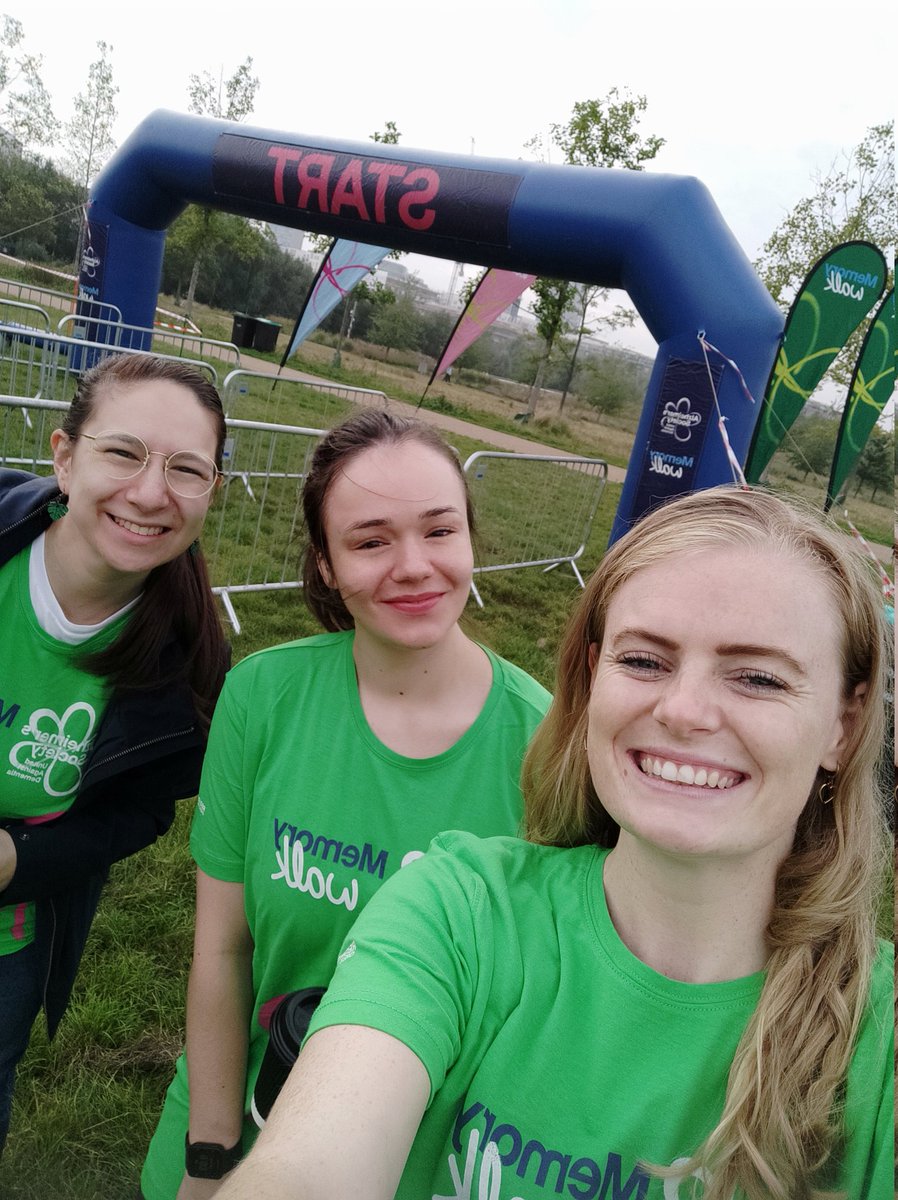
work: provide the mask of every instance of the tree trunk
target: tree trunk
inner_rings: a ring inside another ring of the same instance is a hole
[[[535,377],[528,394],[528,403],[527,414],[528,418],[534,416],[542,388],[542,384],[548,359],[548,353],[540,360]]]
[[[332,360],[332,366],[338,369],[341,365],[341,349],[343,341],[348,329],[352,305],[349,295],[344,301],[344,309],[337,343]]]
[[[581,323],[571,361],[570,366],[558,410],[560,416],[563,412],[565,403],[572,380],[575,368],[577,358],[583,335],[583,327]]]
[[[195,292],[199,276],[201,264],[201,258],[198,254],[194,262],[192,270],[186,299],[185,314],[189,320],[192,318]]]

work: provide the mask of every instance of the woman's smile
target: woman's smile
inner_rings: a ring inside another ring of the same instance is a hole
[[[730,770],[723,766],[699,765],[680,759],[634,751],[631,755],[642,774],[665,781],[701,788],[726,790],[741,783],[746,777],[744,774]]]

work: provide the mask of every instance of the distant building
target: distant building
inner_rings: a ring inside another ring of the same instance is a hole
[[[374,274],[375,282],[381,283],[396,291],[401,290],[411,282],[411,274],[406,266],[399,261],[384,259],[376,266]]]
[[[309,260],[310,254],[308,250],[304,249],[305,231],[294,228],[268,224],[280,249],[296,258]]]

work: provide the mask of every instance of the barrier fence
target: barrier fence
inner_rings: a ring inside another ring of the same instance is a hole
[[[39,305],[17,300],[11,300],[0,296],[0,322],[18,324],[26,328],[34,325],[36,321],[40,321],[40,329],[49,332],[51,327],[51,321],[49,313]]]
[[[70,312],[78,305],[81,312],[103,319],[121,321],[122,315],[120,308],[116,305],[86,297],[78,298],[72,291],[68,292],[42,285],[4,278],[0,278],[0,290],[8,296]]]
[[[315,445],[324,433],[324,428],[232,418],[227,418],[222,487],[211,507],[201,539],[213,586],[236,633],[241,632],[233,598],[248,593],[301,588],[299,559],[301,550],[301,489]],[[584,582],[576,563],[583,553],[608,474],[605,461],[583,457],[476,452],[464,465],[478,519],[478,562],[475,574],[535,566],[551,569],[567,562],[582,587]],[[48,439],[69,404],[61,400],[0,394],[0,464],[47,474],[52,470]],[[484,603],[474,582],[471,591],[480,608]]]
[[[13,396],[54,400],[70,400],[75,391],[78,380],[86,367],[113,353],[145,354],[150,352],[114,346],[36,329],[24,328],[18,322],[0,322],[0,392]],[[214,384],[218,384],[218,374],[213,365],[199,359],[179,358],[207,374]],[[156,357],[171,357],[157,353]]]
[[[362,403],[383,408],[389,406],[385,392],[337,383],[299,380],[250,370],[237,369],[230,372],[223,381],[220,393],[227,416],[295,424],[313,423],[317,426],[329,428],[346,418]]]
[[[62,316],[56,328],[60,334],[94,342],[101,342],[120,350],[139,349],[162,354],[173,352],[172,356],[181,357],[189,350],[192,355],[215,358],[224,361],[226,365],[239,365],[241,361],[240,352],[234,343],[205,337],[199,334],[172,329],[152,328],[127,324],[115,319],[101,319],[89,314],[73,313]]]
[[[605,460],[569,455],[554,456],[483,451],[473,453],[463,464],[478,521],[476,574],[536,566],[549,570],[568,563],[581,587],[585,585],[577,564],[586,547],[592,523],[607,481],[608,468]],[[471,590],[480,608],[484,604],[475,583]]]
[[[241,632],[232,597],[242,593],[300,588],[301,516],[300,493],[311,453],[324,431],[320,429],[228,418],[224,462],[224,484],[208,516],[202,539],[214,592],[219,595],[233,629]]]

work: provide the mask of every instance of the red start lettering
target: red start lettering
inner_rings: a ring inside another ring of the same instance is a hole
[[[348,156],[284,146],[269,146],[268,155],[273,162],[272,186],[276,204],[379,224],[398,223],[410,229],[423,231],[432,227],[437,211],[429,206],[439,192],[440,176],[436,169],[428,167],[410,167],[400,163],[347,157]]]

